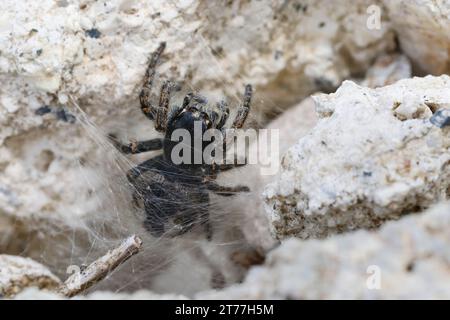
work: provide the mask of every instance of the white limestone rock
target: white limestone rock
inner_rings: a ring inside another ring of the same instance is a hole
[[[269,123],[264,129],[271,130],[276,130],[279,138],[276,141],[277,152],[272,151],[264,164],[250,164],[241,169],[235,169],[222,175],[220,183],[224,184],[228,181],[235,181],[246,185],[250,188],[251,192],[227,201],[230,212],[236,213],[234,218],[237,222],[244,235],[247,242],[252,245],[266,250],[274,247],[277,241],[271,236],[269,227],[270,221],[265,213],[263,197],[261,195],[266,185],[272,181],[280,168],[280,164],[281,156],[285,154],[300,138],[304,136],[313,128],[317,121],[314,102],[311,98],[307,98],[297,105],[291,108]],[[257,152],[259,146],[258,141],[252,141],[249,152]],[[267,134],[267,142],[271,143],[271,137],[274,133],[272,131]],[[245,173],[245,181],[241,182],[242,177]]]
[[[85,295],[80,295],[70,298],[72,300],[185,300],[189,298],[181,295],[171,294],[157,294],[147,290],[139,290],[132,293],[120,293],[108,291],[98,291]],[[41,290],[35,287],[31,287],[22,291],[13,298],[16,300],[57,300],[70,299],[55,292]]]
[[[266,249],[272,248],[277,241],[270,236],[268,216],[264,214],[264,202],[261,195],[266,185],[272,181],[280,166],[281,158],[299,139],[308,134],[311,129],[315,126],[318,121],[313,98],[308,97],[299,104],[287,110],[267,125],[265,129],[278,131],[279,138],[278,145],[278,153],[271,152],[270,162],[273,172],[267,169],[267,164],[249,165],[245,166],[246,185],[250,186],[251,194],[246,196],[242,196],[230,202],[231,212],[238,212],[236,219],[239,223],[246,239],[252,245]],[[399,80],[411,77],[411,66],[407,56],[396,54],[387,54],[379,57],[367,71],[364,79],[359,81],[363,85],[373,88],[391,84]],[[234,170],[223,176],[224,180],[239,181],[244,170]],[[250,152],[258,150],[258,141],[253,141],[250,147]],[[252,206],[245,206],[251,201]]]
[[[412,60],[416,69],[424,73],[429,74],[439,75],[450,72],[449,56],[450,48],[450,37],[448,31],[450,27],[450,2],[447,0],[442,1],[424,0],[383,0],[385,11],[381,8],[382,14],[387,15],[392,28],[396,31],[402,51]]]
[[[378,57],[375,61],[373,65],[368,69],[366,73],[365,78],[361,83],[362,86],[373,88],[380,87],[392,84],[399,80],[404,79],[411,78],[412,74],[412,69],[411,64],[409,60],[405,55],[397,54],[386,54]]]
[[[450,293],[450,236],[450,203],[446,202],[418,215],[411,215],[398,221],[386,223],[380,230],[374,231],[360,230],[356,232],[338,236],[325,240],[312,239],[307,241],[292,238],[284,242],[269,254],[264,265],[251,269],[244,282],[221,291],[200,292],[196,297],[206,299],[450,299]]]
[[[31,287],[37,287],[41,289],[55,290],[61,283],[60,280],[44,266],[31,259],[17,256],[6,255],[2,254],[0,257],[0,296],[5,296],[9,297],[15,295],[26,288]]]
[[[16,253],[20,252],[36,258],[47,260],[52,267],[63,273],[67,264],[64,258],[84,260],[83,252],[92,252],[89,237],[99,230],[87,232],[85,217],[95,217],[95,226],[108,225],[102,231],[116,228],[138,233],[140,227],[126,221],[136,216],[131,208],[123,172],[135,164],[156,154],[152,153],[130,157],[132,163],[114,153],[112,146],[106,143],[105,133],[116,133],[122,141],[157,137],[152,125],[139,110],[138,94],[149,56],[162,40],[167,42],[167,48],[158,70],[159,76],[155,84],[155,99],[163,78],[180,79],[187,89],[201,90],[213,101],[228,95],[231,108],[237,107],[245,83],[250,83],[256,87],[251,117],[259,122],[265,113],[278,112],[316,90],[333,88],[352,73],[362,73],[376,56],[395,47],[394,35],[387,20],[380,30],[368,30],[366,9],[374,1],[315,1],[287,2],[283,0],[271,1],[236,1],[221,5],[206,0],[178,1],[113,0],[105,3],[92,0],[38,1],[0,0],[0,159],[0,215],[13,222],[10,227],[0,228],[1,248]],[[47,248],[49,241],[57,241],[58,252],[47,249],[43,257],[42,244]],[[97,241],[101,252],[109,243]],[[51,113],[42,115],[46,105],[50,107]],[[72,99],[83,109],[79,110],[73,106]],[[48,229],[48,225],[57,226],[56,230]]]
[[[450,203],[446,202],[438,205],[421,214],[407,216],[398,221],[390,221],[377,231],[360,230],[356,232],[338,236],[325,240],[312,239],[307,241],[291,238],[269,253],[265,263],[261,266],[252,268],[242,284],[237,284],[222,290],[211,290],[198,293],[192,298],[199,299],[377,299],[450,299],[450,274],[449,270],[450,254],[448,248],[450,244]],[[148,291],[138,291],[131,294],[99,291],[74,299],[186,299],[179,295],[158,295]],[[62,299],[59,295],[30,288],[18,294],[15,299]]]
[[[347,80],[334,94],[315,96],[316,106],[320,119],[315,128],[288,151],[282,160],[281,174],[265,190],[266,208],[272,223],[272,231],[275,237],[282,238],[293,235],[302,238],[322,238],[332,234],[363,228],[373,228],[390,219],[397,219],[404,214],[417,211],[439,201],[450,197],[450,127],[441,128],[429,122],[433,113],[442,108],[448,108],[450,101],[450,76],[427,77],[402,80],[393,85],[375,89],[363,88]]]
[[[257,94],[252,109],[253,117],[259,120],[267,105],[272,109],[287,106],[319,88],[336,86],[352,72],[363,72],[376,56],[393,47],[393,35],[387,22],[378,30],[366,30],[366,9],[373,1],[359,0],[350,4],[346,1],[328,1],[286,2],[281,0],[268,3],[264,1],[240,2],[222,6],[200,0],[179,2],[131,0],[116,0],[105,3],[91,0],[43,1],[4,0],[0,4],[0,167],[4,173],[0,178],[0,213],[22,217],[55,218],[64,220],[77,219],[98,211],[98,190],[103,184],[94,173],[98,169],[86,168],[79,163],[101,163],[105,158],[106,150],[88,137],[101,131],[89,132],[78,120],[72,123],[57,120],[57,112],[62,105],[73,113],[70,96],[79,103],[92,121],[107,133],[112,130],[125,140],[155,137],[152,126],[139,110],[138,93],[149,55],[162,40],[168,43],[166,53],[158,70],[162,78],[180,79],[189,87],[201,90],[218,100],[223,94],[231,97],[230,106],[235,107],[242,93],[244,83],[254,84]],[[54,111],[42,117],[34,113],[45,104]]]

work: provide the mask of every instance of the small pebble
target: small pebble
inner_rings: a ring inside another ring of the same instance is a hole
[[[371,177],[372,176],[372,172],[367,171],[363,171],[363,176],[367,177]]]
[[[96,38],[96,39],[100,37],[101,35],[100,31],[98,29],[94,28],[90,29],[85,31],[86,35],[92,38]]]
[[[47,105],[45,105],[41,107],[36,110],[35,109],[35,114],[41,116],[51,112],[51,108]]]
[[[450,109],[440,109],[430,118],[430,122],[434,125],[440,128],[442,128],[446,126],[450,126]]]
[[[65,122],[74,123],[76,119],[73,115],[67,112],[62,108],[56,111],[56,116],[58,120],[61,120]]]

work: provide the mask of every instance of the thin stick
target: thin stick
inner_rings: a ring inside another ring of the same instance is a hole
[[[92,263],[84,269],[71,275],[58,290],[58,292],[68,297],[72,297],[86,290],[96,283],[104,279],[106,276],[120,265],[126,261],[132,256],[139,252],[143,241],[137,236],[133,235],[123,241],[120,245]]]

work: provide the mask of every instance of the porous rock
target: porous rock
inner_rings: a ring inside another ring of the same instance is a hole
[[[374,231],[361,230],[325,240],[312,239],[307,241],[292,238],[284,242],[269,254],[264,265],[251,270],[242,284],[236,285],[221,291],[201,292],[195,297],[205,299],[450,299],[450,252],[448,248],[450,244],[450,203],[447,202],[436,206],[426,212],[416,215],[411,215],[400,220],[388,222],[381,229]]]
[[[269,219],[264,213],[264,202],[261,196],[265,186],[272,181],[278,172],[282,156],[301,138],[308,134],[311,129],[315,126],[318,120],[313,99],[309,97],[297,105],[287,110],[267,125],[264,129],[271,131],[276,130],[279,138],[277,142],[277,153],[270,151],[275,156],[271,160],[271,164],[275,170],[271,172],[262,170],[266,164],[247,165],[245,169],[246,182],[252,193],[231,202],[229,206],[239,213],[237,219],[246,239],[250,244],[267,249],[273,247],[276,242],[269,234]],[[411,67],[409,59],[405,55],[393,54],[386,54],[377,58],[374,63],[367,71],[364,79],[358,81],[363,85],[373,88],[392,84],[399,80],[411,77]],[[242,174],[242,170],[235,170],[224,175],[224,180],[239,181]],[[259,147],[258,141],[254,141],[250,146],[250,152],[255,152]],[[444,121],[441,116],[439,124]],[[252,206],[246,206],[250,201]]]
[[[397,219],[407,213],[418,211],[450,196],[450,141],[449,128],[436,126],[429,120],[437,110],[448,107],[450,100],[450,76],[436,77],[427,77],[402,80],[393,85],[375,89],[365,88],[347,80],[334,94],[315,96],[316,106],[320,120],[313,130],[288,151],[283,159],[280,174],[265,190],[266,209],[269,215],[274,236],[280,238],[294,235],[303,238],[322,238],[333,234],[361,228],[373,228],[390,219]]]
[[[236,1],[221,5],[205,0],[169,1],[119,0],[101,2],[90,0],[59,1],[45,0],[37,2],[5,0],[0,2],[0,153],[0,214],[12,222],[10,227],[0,229],[0,237],[8,252],[23,253],[46,261],[63,275],[70,260],[84,261],[85,252],[92,252],[92,243],[86,234],[75,237],[73,231],[87,231],[84,217],[96,217],[96,226],[109,225],[101,231],[118,228],[137,233],[136,227],[125,222],[130,215],[130,199],[125,197],[126,189],[125,171],[133,165],[156,154],[150,153],[119,160],[111,145],[106,142],[105,134],[114,133],[123,141],[149,139],[157,136],[152,124],[140,112],[138,95],[149,56],[163,40],[168,44],[159,67],[153,95],[156,102],[161,82],[166,79],[179,80],[186,91],[193,88],[206,94],[212,103],[226,95],[233,110],[238,105],[245,83],[251,83],[255,88],[251,120],[261,121],[266,113],[273,115],[318,89],[330,90],[351,74],[363,72],[376,56],[395,47],[394,35],[387,20],[378,31],[366,29],[367,7],[374,3],[370,0],[346,1],[273,1]],[[102,246],[100,253],[108,248],[108,244],[97,241]],[[58,246],[48,246],[50,240],[56,241]],[[117,217],[120,222],[102,220]],[[179,102],[183,91],[173,99]]]
[[[17,256],[6,255],[2,254],[0,257],[0,296],[13,296],[28,287],[35,287],[42,289],[54,290],[61,284],[60,280],[44,266],[31,259]]]
[[[86,168],[82,164],[104,162],[106,149],[98,149],[98,138],[92,137],[112,130],[125,140],[155,137],[153,127],[139,111],[138,92],[149,56],[162,40],[167,42],[167,49],[157,73],[163,78],[178,79],[188,86],[204,91],[217,100],[226,95],[231,98],[230,105],[235,109],[245,83],[251,83],[261,95],[254,99],[252,112],[257,120],[265,112],[279,112],[279,107],[287,106],[317,89],[335,87],[352,72],[363,72],[377,55],[393,47],[393,35],[387,22],[378,30],[366,30],[366,9],[373,1],[359,0],[350,4],[346,1],[321,1],[293,2],[277,1],[270,3],[255,1],[218,6],[208,1],[157,2],[117,0],[106,3],[88,0],[78,1],[59,1],[47,0],[34,3],[8,0],[0,3],[0,125],[0,167],[3,173],[0,179],[0,213],[22,217],[55,218],[74,223],[81,217],[98,211],[98,191],[102,183],[95,174],[96,169]],[[74,124],[72,98],[85,110],[89,119],[103,130],[89,132],[79,119]],[[155,99],[161,80],[155,82]]]
[[[450,3],[446,1],[420,0],[401,0],[395,1],[383,0],[384,8],[380,7],[382,14],[387,16],[392,28],[395,30],[402,50],[412,61],[417,71],[428,74],[441,75],[450,71],[449,57],[450,47],[450,39],[448,31],[450,27]]]

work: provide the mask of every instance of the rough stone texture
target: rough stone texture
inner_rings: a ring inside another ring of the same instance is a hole
[[[0,296],[5,296],[9,297],[15,295],[27,287],[37,287],[40,289],[47,289],[49,290],[56,289],[61,282],[58,278],[54,275],[44,266],[31,259],[16,256],[6,255],[0,255]]]
[[[248,165],[245,168],[245,184],[250,188],[251,192],[248,196],[242,196],[230,203],[228,209],[232,212],[236,212],[235,216],[238,221],[247,242],[254,246],[263,248],[266,250],[271,248],[276,244],[276,240],[270,235],[269,227],[270,223],[264,211],[264,201],[261,195],[266,185],[274,179],[274,176],[280,167],[279,163],[282,155],[302,137],[305,135],[313,128],[317,121],[314,102],[311,98],[307,98],[299,104],[291,108],[269,123],[265,129],[272,130],[277,130],[280,137],[278,147],[279,156],[274,159],[277,163],[277,171],[270,174],[263,174],[262,168],[262,164]],[[223,184],[227,181],[241,181],[244,170],[234,170],[223,175]],[[258,145],[258,141],[254,141],[250,146],[249,152],[256,152]],[[250,207],[247,203],[251,203]]]
[[[138,93],[149,55],[161,41],[167,41],[167,50],[158,69],[160,75],[155,83],[155,98],[163,78],[181,80],[187,89],[199,89],[214,101],[226,95],[233,109],[241,97],[244,83],[252,83],[256,89],[252,115],[253,120],[261,121],[267,113],[274,114],[318,89],[332,89],[351,74],[364,72],[376,56],[395,48],[394,37],[388,22],[382,24],[382,30],[367,30],[366,25],[366,8],[374,1],[358,0],[349,5],[347,1],[334,1],[332,5],[327,1],[235,1],[221,7],[212,2],[200,0],[171,1],[116,0],[105,3],[91,0],[75,1],[60,1],[46,0],[37,2],[4,0],[0,2],[0,164],[0,214],[9,225],[0,228],[0,246],[9,253],[19,253],[45,260],[63,275],[69,260],[89,261],[86,251],[95,256],[92,244],[101,245],[98,254],[109,248],[110,242],[92,241],[98,236],[99,230],[83,235],[87,225],[96,225],[103,233],[118,227],[121,232],[115,239],[142,231],[129,207],[130,199],[124,184],[123,173],[133,164],[114,153],[103,137],[113,131],[123,140],[152,138],[156,136],[153,126],[139,111]],[[151,154],[130,157],[132,162],[139,162],[155,155]],[[88,223],[82,218],[94,216],[95,223]],[[82,107],[77,110],[71,99]],[[230,239],[217,239],[218,244]]]
[[[365,9],[372,1],[360,0],[349,6],[347,1],[335,1],[332,6],[328,1],[290,2],[236,2],[230,6],[218,6],[208,1],[184,1],[180,2],[115,0],[105,4],[95,1],[59,1],[47,0],[34,3],[7,0],[0,4],[0,139],[0,168],[4,173],[0,178],[0,213],[18,217],[56,219],[76,226],[80,217],[94,214],[103,200],[98,191],[104,187],[105,179],[92,164],[103,167],[108,147],[97,135],[113,131],[125,140],[155,137],[152,126],[139,112],[137,95],[149,54],[163,40],[168,42],[167,53],[159,71],[163,77],[185,80],[188,87],[204,90],[216,99],[225,93],[235,102],[239,99],[244,83],[252,83],[261,94],[254,100],[253,117],[260,120],[263,104],[278,113],[279,106],[286,106],[318,88],[336,86],[353,72],[362,72],[377,55],[393,47],[393,35],[389,30],[389,23],[384,23],[381,30],[367,30]],[[82,106],[91,120],[104,131],[99,131],[78,119],[73,123],[69,113],[80,114],[71,107],[70,96]],[[45,105],[49,105],[51,112],[42,116],[35,115]],[[66,106],[66,117],[60,106]]]
[[[243,284],[234,286],[221,291],[199,293],[196,298],[217,299],[429,299],[450,299],[450,293],[450,232],[450,203],[446,202],[421,215],[411,215],[398,221],[388,223],[375,232],[363,230],[325,240],[312,240],[304,241],[292,238],[270,253],[264,266],[253,268],[247,276]],[[375,289],[377,284],[376,275],[380,275],[379,290]]]
[[[392,84],[399,80],[404,79],[411,78],[412,74],[412,70],[411,64],[409,60],[405,55],[395,54],[386,54],[378,57],[372,66],[368,69],[366,73],[365,78],[361,83],[362,86],[373,88],[380,87]]]
[[[81,295],[71,298],[73,300],[185,300],[188,298],[182,295],[170,294],[165,294],[159,295],[147,290],[140,290],[133,293],[119,293],[104,291],[99,291],[83,296]],[[32,300],[36,299],[49,300],[57,300],[68,299],[54,292],[41,290],[37,288],[27,288],[15,296],[14,299],[19,300]]]
[[[204,0],[164,1],[116,0],[105,3],[92,0],[46,0],[37,2],[0,0],[0,204],[0,250],[30,255],[44,261],[62,277],[69,263],[84,263],[110,247],[119,237],[143,233],[138,215],[130,209],[123,173],[131,165],[128,160],[116,154],[104,138],[105,133],[114,132],[123,140],[149,138],[156,136],[153,126],[140,114],[137,95],[149,53],[163,40],[169,44],[160,67],[155,92],[164,78],[180,79],[187,89],[199,89],[214,101],[225,95],[234,109],[241,95],[244,83],[252,83],[256,88],[252,117],[256,122],[264,123],[265,115],[274,115],[316,90],[332,90],[348,77],[363,74],[376,57],[395,48],[394,37],[388,15],[382,14],[381,30],[367,30],[367,7],[383,1],[362,0],[352,1],[235,1],[223,6]],[[136,263],[122,270],[130,276],[117,281],[121,290],[125,283],[147,287],[151,287],[160,292],[175,291],[188,294],[211,287],[210,280],[222,267],[227,284],[239,278],[226,260],[231,250],[223,243],[240,243],[241,239],[228,229],[210,244],[190,238],[185,246],[156,244],[149,235],[145,240],[146,254],[136,258]],[[256,224],[242,224],[244,236],[253,244],[271,248],[273,241],[267,234],[266,219],[258,219]],[[235,211],[238,216],[218,214],[218,226],[239,225],[242,207]],[[256,178],[250,182],[253,192],[250,199],[259,198],[255,209],[261,208],[261,200],[256,193],[267,180]],[[405,39],[401,43],[416,64],[422,60],[417,58]],[[231,211],[235,201],[228,200],[213,205]],[[223,181],[233,185],[242,178],[238,175],[223,176]],[[447,56],[441,53],[433,57],[440,66]],[[139,162],[155,154],[131,157],[132,162]],[[299,135],[313,124],[299,123]],[[253,208],[245,220],[252,222],[257,213]],[[434,34],[441,38],[443,33],[427,22]],[[402,35],[401,17],[393,23]],[[71,97],[81,106],[82,111],[73,106]],[[206,246],[201,254],[191,248]],[[406,18],[409,24],[415,23],[412,15]],[[114,239],[101,238],[110,232]],[[206,261],[205,251],[214,261]],[[395,6],[385,1],[389,10]],[[94,219],[86,223],[86,216]]]
[[[424,213],[405,217],[399,221],[390,221],[377,231],[361,230],[344,235],[339,235],[327,240],[312,240],[304,241],[292,238],[284,242],[269,254],[264,265],[251,269],[244,282],[222,290],[200,292],[194,298],[199,299],[362,299],[450,299],[450,289],[448,283],[450,279],[450,252],[448,248],[450,244],[450,202],[436,206]],[[157,295],[149,291],[139,291],[132,294],[105,292],[96,292],[76,299],[185,299],[178,295]],[[17,295],[15,299],[61,299],[55,294],[30,288]],[[379,283],[375,278],[379,274]]]
[[[402,50],[413,62],[418,71],[439,75],[450,72],[450,37],[448,31],[450,27],[450,2],[447,0],[442,1],[424,0],[399,0],[393,1],[387,0],[383,0],[390,23],[398,35],[399,42]]]
[[[316,96],[315,101],[320,120],[314,129],[289,150],[282,160],[282,168],[279,177],[265,189],[267,210],[271,220],[274,235],[279,238],[294,235],[302,238],[321,237],[358,228],[376,228],[385,220],[396,219],[406,213],[419,210],[450,196],[450,136],[448,127],[440,128],[432,124],[429,119],[437,109],[450,105],[450,76],[428,77],[402,80],[393,85],[375,89],[363,88],[347,80],[334,94]]]
[[[266,185],[274,179],[274,174],[264,174],[261,165],[247,165],[245,169],[246,183],[249,187],[251,191],[250,197],[240,197],[238,200],[231,203],[231,210],[238,213],[237,218],[240,222],[241,228],[247,241],[254,246],[267,249],[273,247],[276,242],[269,234],[269,227],[270,223],[267,216],[264,213],[264,201],[261,195]],[[315,111],[315,106],[313,98],[307,98],[297,105],[284,112],[278,117],[269,123],[265,128],[269,130],[278,130],[279,138],[278,150],[279,154],[276,161],[280,162],[282,156],[301,138],[307,134],[317,124],[317,115]],[[379,57],[367,71],[363,80],[356,80],[363,85],[374,88],[391,84],[399,80],[411,77],[411,66],[408,58],[402,55],[394,54],[387,54]],[[242,174],[242,170],[235,170],[223,176],[225,181],[239,181]],[[250,152],[258,149],[258,144],[254,141],[250,146]],[[252,206],[247,206],[248,201],[252,203]]]

